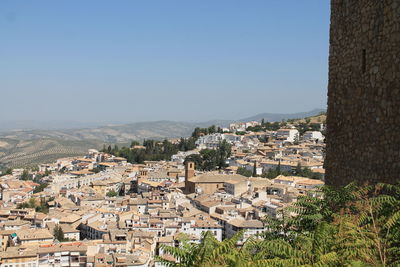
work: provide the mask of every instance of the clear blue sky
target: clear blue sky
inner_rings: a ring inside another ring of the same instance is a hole
[[[291,113],[326,107],[328,46],[329,32],[329,0],[142,0],[110,1],[94,0],[35,1],[1,0],[0,8],[0,120],[45,120],[110,121],[185,120],[235,119],[264,112]]]

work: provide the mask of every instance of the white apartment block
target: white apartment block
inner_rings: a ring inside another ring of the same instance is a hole
[[[285,142],[293,142],[297,139],[295,138],[299,138],[299,131],[296,129],[280,129],[277,131],[277,135],[276,138]]]
[[[218,147],[219,143],[225,140],[230,144],[234,144],[241,141],[243,137],[243,136],[232,134],[228,134],[214,133],[216,134],[211,134],[199,137],[197,141],[195,143],[198,148],[206,148],[213,149]]]
[[[304,133],[303,138],[304,140],[308,140],[315,141],[315,140],[322,141],[324,140],[324,137],[320,131],[308,131]]]

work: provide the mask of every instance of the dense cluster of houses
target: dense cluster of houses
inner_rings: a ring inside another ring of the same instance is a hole
[[[294,170],[300,165],[323,174],[323,142],[319,133],[307,133],[300,138],[296,129],[282,129],[276,132],[248,133],[244,135],[228,134],[214,134],[200,137],[197,143],[198,148],[194,151],[180,152],[169,161],[147,161],[142,164],[130,164],[124,159],[91,149],[86,156],[75,158],[63,158],[54,163],[40,165],[38,173],[48,172],[38,183],[19,180],[20,172],[0,177],[1,202],[0,217],[0,267],[64,266],[162,266],[155,257],[171,257],[164,254],[161,245],[178,246],[183,238],[196,242],[200,241],[202,234],[209,231],[220,241],[231,237],[240,230],[244,233],[238,247],[250,236],[256,236],[269,229],[264,220],[265,216],[280,217],[284,209],[296,201],[299,196],[315,192],[325,182],[304,177],[280,175],[273,179],[257,177],[270,169]],[[208,172],[197,171],[194,162],[183,160],[189,155],[198,153],[201,148],[214,148],[222,140],[227,140],[232,146],[232,155],[227,161],[229,166],[223,170]],[[246,177],[236,173],[239,167],[257,171],[255,177]],[[33,193],[40,182],[49,184],[42,192]],[[20,208],[24,201],[32,206]]]

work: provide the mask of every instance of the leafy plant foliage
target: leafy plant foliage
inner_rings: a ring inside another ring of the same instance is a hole
[[[358,186],[351,184],[343,188],[335,189],[326,186],[320,191],[299,198],[296,204],[287,209],[283,210],[278,218],[266,218],[267,231],[259,236],[249,238],[241,247],[236,246],[237,241],[241,239],[243,233],[239,233],[232,238],[220,242],[216,240],[210,232],[204,235],[198,245],[183,239],[178,247],[161,246],[164,254],[156,259],[167,266],[241,266],[291,267],[300,266],[322,266],[375,267],[400,266],[400,185],[383,184]]]

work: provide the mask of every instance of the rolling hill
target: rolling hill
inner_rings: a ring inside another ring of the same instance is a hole
[[[266,121],[273,122],[285,120],[290,119],[298,119],[315,116],[320,114],[321,112],[325,112],[325,110],[323,109],[314,109],[314,110],[306,112],[296,113],[287,114],[267,113],[261,113],[250,117],[244,118],[238,121],[259,121],[263,119]]]
[[[133,140],[173,138],[190,136],[195,127],[207,127],[211,125],[226,126],[235,121],[259,121],[263,118],[267,121],[280,121],[283,119],[291,119],[308,117],[318,115],[323,109],[315,109],[314,111],[290,114],[282,114],[264,113],[239,120],[216,120],[204,122],[185,122],[165,121],[141,122],[117,125],[81,128],[57,129],[48,129],[44,130],[38,129],[9,130],[0,132],[0,164],[15,167],[33,166],[45,162],[51,162],[58,158],[62,157],[80,155],[84,154],[90,148],[95,148],[100,149],[105,143],[110,144],[128,144]],[[22,129],[24,125],[19,124]]]

